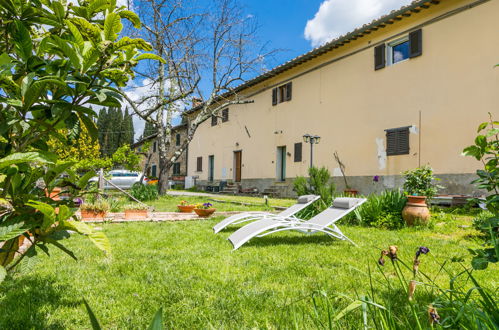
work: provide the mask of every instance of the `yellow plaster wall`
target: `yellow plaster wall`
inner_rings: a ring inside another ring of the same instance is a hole
[[[306,174],[309,162],[309,145],[303,144],[303,162],[293,163],[293,144],[302,141],[302,135],[306,133],[321,135],[322,139],[320,144],[314,146],[314,165],[326,166],[338,176],[337,165],[333,157],[334,150],[338,152],[350,176],[374,175],[396,175],[405,170],[418,166],[419,156],[422,164],[430,164],[438,174],[473,173],[480,164],[472,159],[460,156],[462,149],[473,141],[477,125],[488,118],[488,111],[499,119],[499,69],[492,68],[499,60],[499,0],[490,1],[450,17],[423,26],[423,52],[422,56],[374,71],[374,45],[474,1],[444,0],[440,4],[337,49],[244,91],[254,103],[230,106],[230,120],[212,127],[209,119],[199,127],[189,148],[189,175],[195,175],[206,181],[208,173],[208,155],[215,155],[215,179],[233,179],[233,150],[243,150],[242,179],[276,178],[276,147],[286,145],[288,153],[286,170],[287,178]],[[385,129],[414,125],[416,133],[410,133],[410,155],[388,156],[384,167],[378,150],[377,139],[386,146]],[[272,106],[271,88],[290,79],[293,83],[292,101]],[[357,53],[300,76],[296,76],[321,64],[355,52]],[[196,172],[196,159],[203,156],[203,172]],[[419,127],[419,111],[422,119]]]

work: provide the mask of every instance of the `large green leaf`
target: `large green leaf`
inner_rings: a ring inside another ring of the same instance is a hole
[[[9,222],[1,223],[0,226],[0,242],[2,241],[6,241],[19,236],[23,234],[23,233],[27,231],[27,228],[25,227],[25,223],[21,221],[20,222],[16,222],[8,221]]]
[[[31,200],[25,204],[29,206],[30,206],[41,212],[44,216],[44,219],[41,228],[44,230],[48,228],[53,224],[54,224],[56,219],[55,208],[50,205],[39,201]]]
[[[83,301],[90,319],[92,327],[93,330],[101,330],[101,327],[96,317],[91,308],[85,299]]]
[[[66,89],[66,84],[62,81],[58,79],[52,78],[45,78],[40,80],[34,81],[27,89],[24,95],[24,105],[25,109],[29,109],[43,94],[47,99],[47,92],[46,87],[51,84],[58,85]]]
[[[121,31],[123,27],[121,23],[121,19],[119,15],[113,12],[111,12],[106,16],[104,24],[104,34],[105,40],[114,41],[115,41],[117,37],[117,33]]]
[[[45,164],[50,164],[55,162],[57,158],[54,154],[48,152],[44,152],[39,151],[39,152],[14,153],[6,157],[0,159],[0,169],[4,168],[11,165],[16,164],[34,162]]]
[[[17,31],[14,35],[14,40],[16,47],[17,53],[26,61],[32,54],[32,50],[33,44],[28,29],[24,25],[22,21],[16,20],[14,22]]]
[[[155,314],[155,315],[149,327],[148,326],[148,330],[163,330],[163,323],[162,312],[162,308],[160,308]]]
[[[136,57],[137,62],[138,61],[147,59],[161,61],[162,63],[166,63],[166,61],[161,57],[155,54],[149,53],[145,53],[147,54],[142,54]]]
[[[72,34],[75,40],[75,44],[79,46],[80,48],[84,46],[84,40],[80,32],[76,26],[68,20],[65,20],[65,22]]]
[[[131,11],[127,10],[123,10],[119,12],[119,16],[128,20],[132,23],[134,27],[138,29],[141,28],[141,23],[138,15]]]
[[[62,221],[61,223],[63,228],[66,229],[75,231],[81,234],[85,235],[101,250],[109,254],[111,253],[111,248],[110,243],[108,239],[103,232],[96,232],[89,226],[83,222],[71,220],[72,221]]]

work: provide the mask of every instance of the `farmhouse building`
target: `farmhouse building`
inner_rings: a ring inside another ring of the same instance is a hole
[[[350,186],[365,194],[375,191],[400,187],[404,171],[428,164],[434,169],[446,193],[477,193],[472,185],[473,173],[482,165],[472,158],[461,156],[463,148],[473,143],[478,124],[489,119],[488,113],[499,119],[499,68],[493,68],[499,61],[499,0],[427,0],[414,2],[271,70],[236,88],[236,92],[252,103],[233,105],[200,125],[190,145],[187,160],[187,175],[195,177],[198,186],[216,186],[221,182],[233,182],[244,188],[256,187],[261,191],[272,189],[283,195],[293,195],[292,182],[296,176],[306,176],[311,161],[310,144],[304,141],[303,135],[320,136],[320,143],[313,145],[313,166],[326,166],[334,176],[339,191],[345,188],[341,170],[332,153],[337,152]],[[374,175],[380,178],[378,182],[373,181]]]

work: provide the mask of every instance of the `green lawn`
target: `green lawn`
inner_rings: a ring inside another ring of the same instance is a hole
[[[316,328],[327,323],[327,312],[335,314],[350,303],[348,298],[367,293],[369,289],[368,264],[374,272],[373,278],[377,296],[381,299],[391,295],[384,285],[385,281],[376,268],[379,249],[398,244],[400,259],[410,263],[417,248],[422,245],[430,247],[432,253],[422,258],[421,270],[431,275],[441,286],[448,286],[449,275],[439,269],[441,264],[453,257],[465,258],[464,263],[469,265],[467,247],[477,246],[472,229],[458,227],[463,224],[470,225],[470,218],[465,216],[451,217],[446,215],[439,218],[447,221],[434,224],[433,230],[404,229],[395,231],[349,226],[342,227],[345,234],[360,245],[355,247],[344,241],[333,240],[321,234],[306,236],[298,233],[286,232],[253,240],[238,250],[231,252],[231,245],[226,239],[235,228],[214,235],[211,228],[219,219],[158,223],[106,224],[101,227],[109,237],[113,250],[112,257],[106,258],[85,239],[76,236],[67,243],[80,259],[77,263],[55,249],[51,249],[51,258],[41,254],[38,265],[23,265],[22,272],[7,279],[0,288],[0,328],[81,329],[91,326],[81,301],[86,298],[105,329],[144,329],[156,311],[162,306],[165,324],[170,328],[196,329],[201,328],[231,329],[254,328]],[[498,286],[498,268],[496,264],[487,270],[475,273],[478,280],[493,288]],[[356,311],[339,322],[338,328],[358,328],[361,316]],[[431,289],[422,287],[416,291],[416,300],[427,305],[433,298]],[[389,281],[396,281],[390,262],[383,268]],[[395,304],[406,301],[406,294],[400,292],[390,298]],[[448,263],[446,267],[454,274],[463,269],[458,263]],[[426,320],[426,310],[419,311],[422,320]]]
[[[214,197],[194,196],[163,196],[154,201],[146,202],[154,207],[156,211],[172,212],[177,211],[177,205],[183,200],[185,200],[192,204],[204,203],[208,202],[213,204],[217,211],[245,211],[268,210],[273,210],[273,208],[267,207],[265,206],[263,197],[251,197],[233,196],[222,195]],[[269,198],[268,203],[269,206],[276,206],[287,207],[294,204],[297,200],[293,199],[281,199]],[[258,205],[259,206],[242,205],[236,203],[242,203]],[[224,201],[227,203],[213,201],[213,199]],[[230,202],[237,202],[235,203],[228,203]]]

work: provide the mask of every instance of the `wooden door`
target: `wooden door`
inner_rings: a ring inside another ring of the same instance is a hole
[[[242,162],[242,151],[235,151],[234,154],[234,165],[235,171],[234,176],[235,182],[241,182]]]

